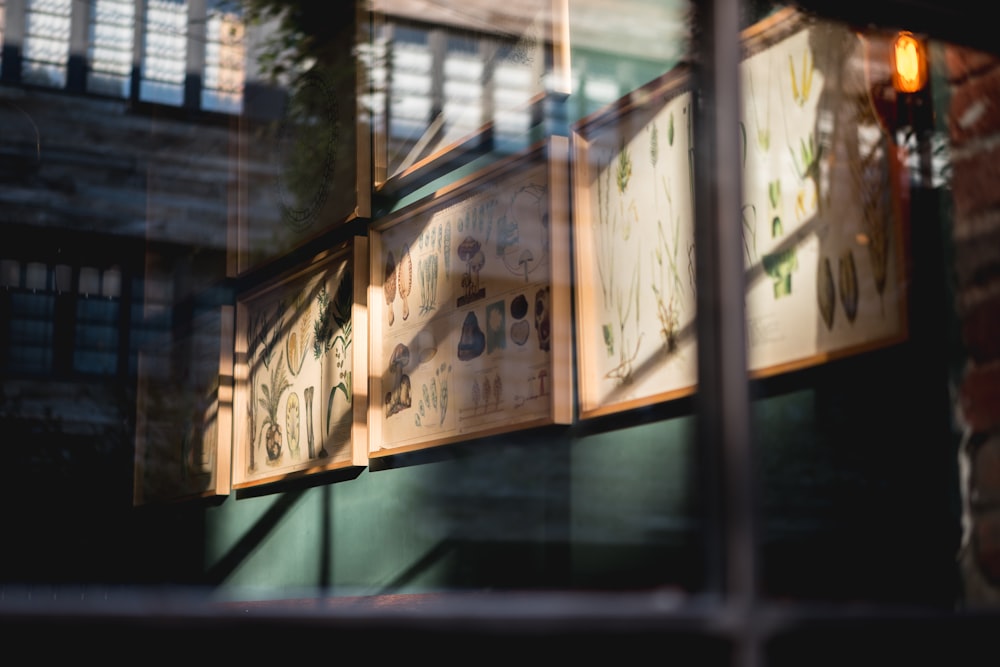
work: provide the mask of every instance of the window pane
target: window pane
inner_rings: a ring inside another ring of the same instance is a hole
[[[88,90],[126,98],[129,94],[131,69],[133,60],[134,20],[134,12],[135,4],[133,0],[93,0],[89,18],[90,26]]]
[[[204,82],[202,94],[202,105],[205,109],[230,113],[238,113],[242,110],[243,88],[245,76],[245,36],[244,23],[238,14],[213,9],[210,13],[207,27]]]
[[[25,39],[23,50],[22,76],[25,81],[35,84],[61,88],[65,86],[69,53],[69,41],[71,0],[28,0],[25,18]]]
[[[186,0],[149,0],[147,5],[146,30],[142,63],[142,77],[139,96],[141,100],[180,106],[183,102],[187,49],[187,20],[188,6]]]

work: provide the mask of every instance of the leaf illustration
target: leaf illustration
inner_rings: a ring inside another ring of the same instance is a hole
[[[848,320],[853,323],[856,319],[857,313],[859,294],[857,274],[853,252],[849,249],[839,258],[839,290],[843,307]]]
[[[818,267],[819,273],[817,277],[817,297],[820,312],[828,329],[832,329],[835,311],[835,287],[829,258],[823,258]]]

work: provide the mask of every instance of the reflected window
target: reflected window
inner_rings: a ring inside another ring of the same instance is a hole
[[[122,335],[123,317],[129,317],[128,309],[123,302],[123,273],[119,266],[100,267],[5,259],[0,261],[0,339],[3,356],[0,365],[5,372],[17,375],[38,375],[71,373],[93,375],[116,375],[122,355],[128,354]]]
[[[127,97],[130,91],[130,78],[133,56],[135,9],[134,0],[92,0],[89,18],[89,64],[90,72],[87,85],[89,91],[121,97]]]
[[[468,139],[484,128],[490,128],[498,142],[521,139],[538,120],[534,117],[535,105],[543,90],[544,54],[541,27],[534,24],[526,25],[522,34],[492,33],[467,30],[445,25],[433,25],[385,15],[374,36],[371,55],[371,103],[376,123],[385,134],[387,177],[397,174],[448,147]]]
[[[71,0],[28,0],[26,10],[22,77],[24,81],[34,84],[60,88],[66,86],[69,49],[71,15]]]
[[[239,15],[216,6],[210,9],[207,22],[204,80],[202,94],[202,107],[209,110],[233,113],[242,112],[243,90],[245,72],[244,23]]]
[[[2,65],[3,60],[2,51],[3,51],[2,47],[4,43],[4,39],[6,24],[6,8],[4,0],[0,0],[0,65]]]
[[[119,327],[121,295],[121,272],[116,266],[102,271],[93,267],[83,267],[80,271],[79,291],[82,297],[76,303],[76,336],[73,359],[73,370],[81,373],[102,374],[114,374],[117,368],[119,341]]]
[[[187,53],[188,23],[188,3],[184,0],[149,0],[146,9],[143,63],[139,97],[144,101],[180,106],[183,102]]]

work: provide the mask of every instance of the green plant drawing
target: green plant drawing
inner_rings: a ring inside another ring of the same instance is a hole
[[[777,238],[783,234],[783,227],[780,216],[777,210],[781,199],[780,179],[774,179],[768,183],[768,192],[771,208],[774,212],[771,224],[771,234],[772,238]]]
[[[258,397],[259,404],[268,413],[262,423],[268,429],[265,433],[265,451],[269,461],[276,461],[281,457],[282,443],[282,435],[278,418],[278,409],[282,395],[290,386],[282,360],[283,352],[279,352],[278,362],[270,368],[270,384],[261,383],[260,388],[262,396]]]
[[[627,189],[632,173],[632,162],[627,145],[623,141],[620,146],[617,160],[616,173],[616,183],[619,193],[623,195]]]
[[[632,369],[631,365],[638,353],[638,340],[633,353],[629,354],[626,330],[634,305],[637,321],[639,291],[638,287],[639,267],[640,262],[636,261],[627,293],[616,284],[616,256],[622,241],[629,241],[631,230],[626,213],[636,215],[634,202],[626,206],[626,201],[633,168],[630,151],[623,141],[614,159],[614,168],[601,169],[605,179],[604,184],[598,183],[600,243],[596,250],[598,254],[598,271],[600,275],[605,306],[617,313],[617,341],[612,323],[602,323],[602,333],[609,356],[613,356],[617,346],[618,364],[605,375],[619,382],[627,382],[631,377]],[[618,208],[613,211],[609,203],[611,193],[610,178],[613,171],[618,197]],[[611,167],[611,159],[604,163],[607,167]]]
[[[788,58],[790,71],[792,95],[793,99],[800,107],[804,106],[810,97],[814,71],[815,71],[811,51],[807,48],[803,50],[802,61],[802,65],[800,75],[801,79],[797,77],[794,59],[790,53]]]
[[[678,261],[679,239],[681,224],[680,216],[674,212],[673,198],[666,175],[661,180],[663,190],[667,200],[666,222],[671,225],[673,230],[672,238],[665,230],[663,218],[657,217],[657,242],[652,251],[653,264],[651,286],[657,305],[657,315],[660,325],[660,332],[668,352],[672,352],[676,349],[680,323],[680,304],[682,285]],[[650,139],[651,146],[650,151],[655,181],[656,171],[656,158],[658,154],[656,125],[653,124]],[[654,209],[659,212],[658,194],[654,192]],[[672,112],[669,117],[671,130],[673,117]]]
[[[817,146],[813,135],[809,133],[808,138],[800,138],[798,155],[791,146],[788,147],[799,179],[802,184],[797,194],[795,208],[797,215],[804,218],[807,208],[813,203],[806,200],[808,194],[804,186],[808,182],[812,183],[815,202],[818,211],[822,212],[822,199],[820,195],[820,189],[819,168],[822,151],[822,146]]]
[[[418,263],[418,273],[421,295],[421,299],[420,310],[421,314],[425,314],[436,309],[437,305],[436,299],[437,295],[439,256],[437,253],[431,253],[421,258]]]
[[[255,364],[260,363],[265,369],[269,369],[274,351],[278,344],[278,322],[280,318],[281,305],[271,318],[266,310],[262,310],[251,317],[248,326],[248,340],[247,359],[250,370],[250,396],[257,396],[256,378],[258,374],[255,370]],[[256,470],[255,450],[257,430],[255,401],[251,399],[247,403],[249,427],[249,471]]]
[[[756,141],[758,146],[762,152],[767,153],[770,147],[770,98],[768,95],[765,110],[764,122],[762,126],[760,120],[760,116],[754,86],[753,72],[751,67],[748,75],[750,92],[751,102],[755,117]],[[765,90],[769,90],[769,84],[771,67],[768,61],[768,83],[765,84]]]
[[[773,293],[775,299],[790,295],[792,291],[792,276],[798,267],[798,262],[795,248],[788,249],[766,254],[762,258],[762,263],[765,273],[773,279]]]
[[[639,333],[632,353],[627,352],[629,342],[625,332],[634,306],[635,312],[636,327],[638,330],[639,318],[639,285],[640,263],[637,258],[630,282],[627,295],[619,291],[616,295],[615,307],[617,312],[617,321],[620,340],[618,364],[606,374],[607,378],[614,379],[621,384],[626,384],[631,381],[633,370],[632,365],[638,354],[643,332]]]
[[[352,402],[352,372],[347,365],[349,350],[352,343],[352,332],[353,278],[350,271],[345,271],[338,285],[332,301],[324,283],[317,295],[317,317],[314,323],[313,350],[315,359],[321,360],[329,350],[334,349],[337,372],[339,382],[330,389],[326,407],[325,433],[329,434],[330,422],[333,411],[334,401],[338,391],[342,392],[348,404]],[[317,456],[323,457],[327,455],[323,446]],[[324,367],[321,363],[321,379],[320,386],[325,386],[322,377]],[[309,451],[310,458],[314,457],[314,452]]]

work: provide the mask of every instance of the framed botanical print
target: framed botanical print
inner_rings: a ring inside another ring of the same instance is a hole
[[[745,32],[741,73],[744,98],[743,203],[741,211],[747,279],[746,298],[748,366],[753,377],[764,377],[897,343],[907,337],[905,222],[908,214],[901,192],[907,178],[893,131],[879,112],[879,90],[891,89],[889,42],[863,36],[836,22],[820,22],[789,8],[776,13]]]
[[[376,457],[544,425],[572,422],[567,138],[553,137],[411,204],[374,223],[370,231],[372,369],[369,456]]]
[[[238,296],[236,309],[235,390],[234,412],[236,423],[233,458],[233,487],[242,488],[322,472],[367,464],[367,389],[368,359],[367,310],[368,245],[365,237],[356,237],[313,259],[308,265]]]
[[[576,280],[578,391],[581,418],[590,418],[691,394],[696,383],[697,365],[695,329],[693,168],[694,164],[692,79],[687,68],[681,66],[573,125],[575,276]]]

